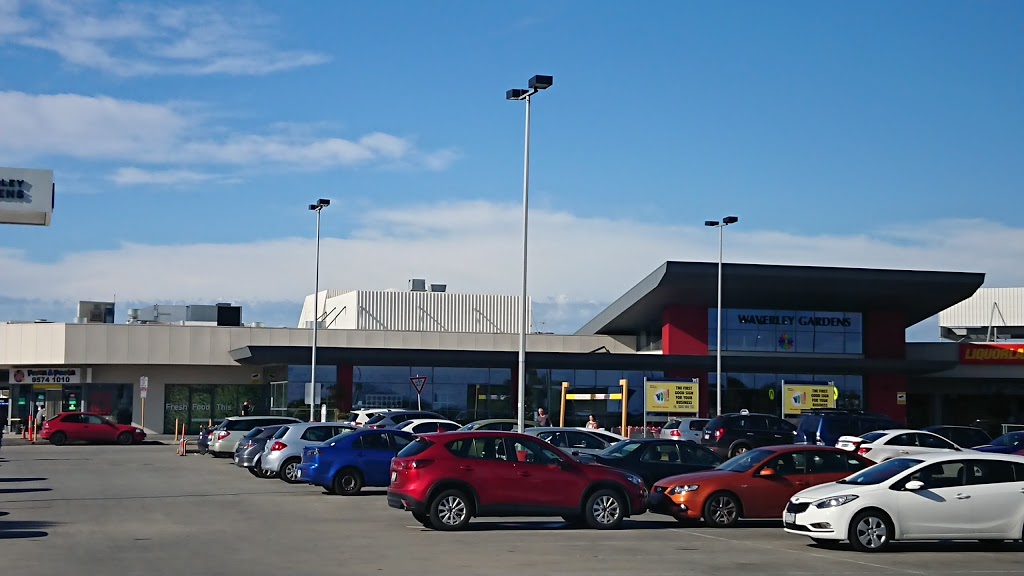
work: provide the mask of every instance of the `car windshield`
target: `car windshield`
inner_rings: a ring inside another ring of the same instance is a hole
[[[923,462],[923,460],[911,458],[895,458],[870,467],[837,482],[841,484],[868,485],[874,485],[882,483],[907,470]]]
[[[376,424],[381,421],[386,417],[386,413],[382,413],[372,417],[364,423],[367,425],[372,425]]]
[[[635,450],[640,446],[641,442],[630,442],[627,441],[614,444],[598,454],[601,456],[608,458],[621,458],[626,456]]]
[[[775,453],[774,450],[761,448],[749,451],[736,456],[718,466],[716,469],[735,472],[748,472],[760,463]]]
[[[887,435],[887,433],[877,432],[872,432],[870,433],[863,434],[859,437],[866,443],[872,443],[882,438]]]
[[[998,437],[990,443],[995,446],[1014,447],[1024,443],[1024,432],[1014,432]]]

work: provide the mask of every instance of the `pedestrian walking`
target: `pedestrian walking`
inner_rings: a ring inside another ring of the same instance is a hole
[[[550,418],[545,409],[541,407],[542,408],[538,408],[538,426],[543,427],[552,427],[552,422]]]
[[[40,404],[35,417],[36,421],[35,422],[37,432],[41,431],[44,422],[46,417],[45,405]]]
[[[247,398],[241,406],[241,416],[248,416],[252,415],[253,407],[249,400]]]
[[[586,424],[586,429],[599,429],[599,425],[594,415],[591,414]]]

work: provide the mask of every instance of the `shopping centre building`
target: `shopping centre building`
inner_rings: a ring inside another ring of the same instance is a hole
[[[1004,339],[1024,337],[1024,298],[1018,289],[981,289],[985,274],[974,273],[737,264],[724,265],[722,287],[722,333],[723,409],[779,413],[783,383],[828,384],[836,406],[882,413],[915,426],[988,420],[1012,423],[1024,407],[1024,352]],[[11,322],[0,325],[0,383],[5,383],[15,427],[41,401],[50,414],[63,410],[94,410],[157,432],[171,432],[177,420],[193,425],[237,414],[243,400],[251,400],[264,412],[308,417],[303,393],[310,374],[314,298],[307,297],[296,328],[276,328],[242,322],[243,309],[232,305],[157,306],[131,311],[129,318],[115,324],[113,303],[83,302],[73,322]],[[411,280],[408,291],[325,291],[316,295],[318,315],[317,379],[332,415],[357,407],[423,407],[460,420],[515,415],[520,299],[510,296],[450,293],[445,286]],[[589,413],[607,423],[618,422],[620,381],[628,381],[627,402],[631,422],[640,423],[645,406],[639,390],[644,379],[697,382],[699,415],[715,412],[717,335],[717,263],[667,261],[573,334],[528,334],[526,405],[546,407],[558,416],[563,381],[573,395],[565,408],[567,424],[581,424]],[[906,343],[906,328],[939,314],[943,342]],[[423,376],[427,383],[418,398],[411,380]]]

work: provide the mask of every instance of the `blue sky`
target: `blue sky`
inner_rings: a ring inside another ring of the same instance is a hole
[[[502,97],[534,74],[554,74],[556,85],[533,101],[531,294],[544,306],[546,329],[571,330],[666,259],[714,259],[717,237],[700,226],[705,219],[736,213],[742,222],[728,231],[727,258],[736,261],[985,271],[991,286],[1024,285],[1022,210],[1024,127],[1024,4],[1013,2],[567,2],[409,2],[206,3],[0,2],[0,159],[0,164],[55,169],[59,197],[51,228],[3,227],[0,268],[18,278],[0,305],[6,315],[64,315],[69,301],[112,298],[125,302],[248,302],[260,320],[293,324],[302,296],[311,291],[313,220],[305,205],[321,196],[335,201],[323,218],[325,285],[341,289],[402,287],[409,277],[426,277],[458,291],[516,291],[519,203],[521,199],[523,107]],[[930,324],[911,336],[934,337]]]

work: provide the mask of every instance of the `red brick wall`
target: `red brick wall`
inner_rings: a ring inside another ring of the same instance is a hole
[[[352,365],[337,365],[337,382],[335,388],[335,407],[342,413],[351,411],[353,402],[353,383],[354,381]]]

